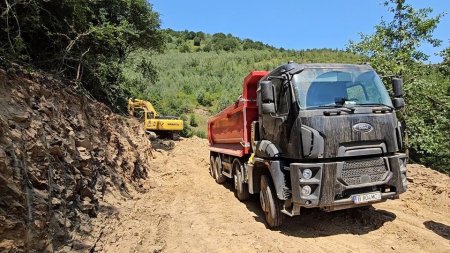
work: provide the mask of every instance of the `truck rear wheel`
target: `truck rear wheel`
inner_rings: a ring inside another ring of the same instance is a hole
[[[222,174],[222,167],[221,160],[219,156],[217,156],[215,160],[215,181],[220,184],[224,183],[226,181],[226,177]]]
[[[249,193],[248,184],[244,182],[244,178],[243,167],[241,163],[236,159],[233,163],[233,169],[234,175],[233,180],[234,178],[235,195],[240,201],[244,201],[248,199],[249,197]]]
[[[283,215],[281,211],[282,207],[281,201],[277,198],[275,190],[272,181],[268,175],[262,175],[260,185],[260,201],[262,209],[265,215],[266,222],[270,228],[275,228],[281,226],[283,221]]]

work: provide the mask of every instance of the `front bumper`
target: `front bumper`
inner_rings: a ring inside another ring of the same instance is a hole
[[[367,204],[377,203],[385,200],[398,198],[398,195],[406,191],[407,186],[406,171],[406,165],[407,159],[406,154],[394,154],[394,155],[382,157],[341,161],[337,162],[315,163],[292,163],[289,167],[291,180],[292,198],[292,202],[294,206],[311,207],[320,207],[326,210],[335,210],[359,206],[365,204],[353,204],[353,198],[354,195],[372,192],[381,192],[381,199]],[[310,194],[307,196],[302,195],[301,191],[303,187],[308,185],[312,189]],[[312,172],[312,177],[309,179],[304,178],[302,171],[309,168]]]

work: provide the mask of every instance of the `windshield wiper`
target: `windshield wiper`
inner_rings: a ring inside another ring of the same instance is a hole
[[[373,111],[376,112],[374,111],[379,111],[383,112],[383,108],[388,108],[389,111],[393,111],[394,109],[394,107],[384,104],[380,103],[379,103],[367,103],[363,104],[355,104],[355,106],[363,106],[361,107],[368,106],[366,107],[374,106],[378,106],[382,108],[374,108]]]
[[[339,104],[331,104],[327,105],[322,105],[310,107],[306,108],[309,110],[310,109],[317,109],[328,108],[332,108],[336,110],[338,110],[336,111],[324,111],[324,114],[327,115],[336,114],[336,112],[339,111],[350,113],[352,113],[356,110],[353,108],[349,108]]]

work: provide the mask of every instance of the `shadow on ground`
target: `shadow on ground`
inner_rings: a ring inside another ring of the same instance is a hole
[[[378,229],[383,226],[385,222],[391,222],[397,218],[394,213],[384,210],[375,208],[370,205],[365,207],[355,208],[331,212],[326,212],[316,208],[311,209],[305,208],[301,208],[301,215],[297,216],[291,217],[285,215],[283,224],[280,228],[274,229],[286,235],[307,238],[312,238],[328,236],[340,234],[347,234],[362,235]],[[241,203],[236,198],[236,204],[245,204],[248,210],[256,214],[255,221],[265,223],[264,218],[264,214],[260,207],[259,196],[256,194],[250,196],[250,199]],[[227,181],[223,186],[230,191],[234,191],[234,187],[232,181]]]
[[[450,240],[450,226],[437,222],[429,220],[430,221],[426,221],[422,224],[424,224],[426,228],[432,231],[438,235],[448,240]]]

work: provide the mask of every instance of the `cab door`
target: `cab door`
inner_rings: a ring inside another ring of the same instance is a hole
[[[276,142],[275,142],[281,149],[284,154],[287,150],[287,146],[289,141],[288,135],[288,118],[290,109],[291,101],[291,96],[289,82],[285,79],[281,84],[277,96],[276,100],[277,108],[276,113],[274,116],[274,122],[275,128],[274,135]]]

